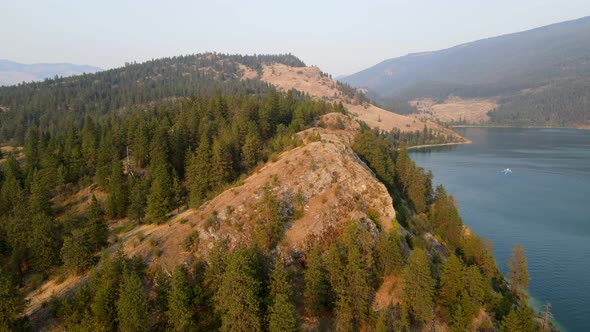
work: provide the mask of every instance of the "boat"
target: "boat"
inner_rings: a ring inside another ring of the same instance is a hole
[[[501,173],[505,175],[512,174],[512,170],[509,168],[507,168],[501,171]]]

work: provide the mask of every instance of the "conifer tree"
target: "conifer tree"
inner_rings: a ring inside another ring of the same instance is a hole
[[[24,197],[24,193],[21,182],[21,173],[17,163],[16,165],[13,164],[17,162],[12,153],[7,160],[4,172],[5,176],[0,192],[0,207],[4,213],[8,213],[16,206],[22,203]]]
[[[148,195],[147,181],[143,180],[138,176],[136,177],[132,177],[130,183],[130,190],[129,205],[127,215],[133,220],[143,221],[145,214],[145,208],[147,204],[147,193]]]
[[[411,254],[406,268],[404,272],[404,287],[402,297],[403,301],[408,308],[409,312],[416,321],[424,324],[432,320],[433,316],[433,310],[434,280],[432,277],[429,264],[429,260],[424,250],[420,248],[415,248]]]
[[[515,310],[511,310],[503,319],[501,323],[500,330],[502,332],[523,332],[522,327],[519,319],[517,314]]]
[[[114,159],[111,164],[111,174],[108,187],[108,195],[106,203],[106,211],[108,216],[112,218],[121,218],[125,215],[127,206],[127,190],[125,182],[125,178],[123,172],[122,164],[118,159]]]
[[[91,309],[94,322],[94,326],[96,330],[105,331],[115,331],[117,324],[117,312],[116,308],[117,290],[115,280],[104,280],[99,285],[91,304]]]
[[[529,277],[528,269],[527,264],[527,259],[525,255],[524,248],[518,243],[513,249],[513,254],[508,263],[509,267],[508,277],[510,281],[511,288],[513,293],[519,297],[522,301],[526,303],[526,297],[527,299],[526,290],[528,289]]]
[[[98,131],[94,122],[90,116],[86,116],[81,134],[81,149],[85,162],[86,160],[87,169],[94,170],[96,166],[97,158],[97,145]]]
[[[64,237],[63,244],[60,252],[64,266],[66,270],[77,274],[81,274],[92,266],[93,262],[93,255],[87,234],[86,234],[80,230],[75,230],[71,236]]]
[[[220,287],[223,275],[225,271],[227,264],[227,253],[229,249],[228,239],[223,238],[215,242],[210,252],[209,257],[209,263],[208,267],[205,272],[205,284],[208,288],[213,289],[217,289]]]
[[[388,310],[384,309],[379,312],[379,313],[377,322],[375,326],[375,332],[389,332],[391,331],[387,317],[387,311]]]
[[[281,259],[277,258],[274,271],[271,276],[271,302],[268,310],[269,314],[268,320],[269,324],[269,331],[274,332],[281,332],[298,331],[298,323],[296,311],[293,301],[293,292],[288,273]]]
[[[270,250],[277,244],[282,234],[283,227],[281,213],[279,203],[272,190],[269,185],[265,185],[262,189],[262,198],[260,204],[260,213],[256,222],[255,229],[255,239],[258,246],[265,250]]]
[[[0,268],[0,330],[5,331],[11,331],[20,330],[18,324],[21,319],[21,314],[25,306],[25,302],[18,288],[18,285],[9,273]],[[23,328],[22,330],[27,330]]]
[[[310,250],[307,262],[307,267],[304,276],[305,285],[304,292],[304,300],[306,311],[313,316],[318,316],[322,311],[326,305],[327,293],[327,285],[322,265],[321,252],[319,246],[315,246]]]
[[[175,269],[173,273],[170,287],[170,291],[168,295],[168,310],[166,314],[169,326],[175,331],[188,331],[195,327],[194,312],[191,307],[192,296],[192,292],[186,271],[183,267],[179,265]]]
[[[452,319],[450,321],[450,327],[452,332],[467,332],[466,326],[467,324],[468,319],[464,313],[463,308],[460,302],[457,302],[453,307]]]
[[[59,257],[60,242],[58,237],[56,225],[53,219],[48,215],[41,213],[33,214],[32,223],[32,228],[30,238],[28,242],[33,259],[33,265],[38,272],[47,273],[50,267],[58,263]]]
[[[228,146],[221,138],[217,137],[213,140],[211,155],[212,153],[210,162],[212,166],[210,174],[211,187],[215,190],[222,188],[227,183],[232,180],[232,160]]]
[[[149,130],[146,125],[145,121],[141,120],[137,126],[133,134],[131,145],[131,151],[136,163],[138,168],[143,168],[147,166],[149,161],[149,155],[150,139],[148,134]]]
[[[535,316],[532,309],[527,305],[521,305],[516,311],[521,327],[523,332],[535,332],[540,330],[540,325],[535,321]]]
[[[248,125],[248,131],[244,143],[242,147],[242,165],[245,170],[248,170],[254,167],[258,161],[259,155],[259,150],[261,145],[261,141],[255,123],[251,122]]]
[[[46,183],[42,177],[41,172],[34,170],[33,175],[30,192],[29,201],[29,207],[31,212],[35,214],[39,214],[52,215],[51,193],[50,192],[48,187],[47,189]]]
[[[449,323],[454,316],[453,311],[460,298],[461,293],[464,287],[463,278],[463,264],[457,256],[451,254],[446,263],[444,264],[442,274],[440,278],[440,288],[438,296],[438,304],[440,305],[442,317]]]
[[[259,295],[261,288],[261,283],[257,275],[257,261],[253,249],[238,249],[227,257],[227,265],[221,278],[219,287],[214,296],[215,307],[217,312],[221,318],[221,324],[220,331],[254,332],[262,330],[261,317],[261,302]]]
[[[330,284],[335,296],[336,330],[343,331],[358,328],[359,324],[367,320],[372,292],[369,282],[371,277],[372,259],[372,250],[367,245],[367,240],[370,236],[367,230],[356,222],[350,220],[345,229],[340,240],[333,243],[327,255],[326,262]]]
[[[120,285],[119,294],[119,298],[117,301],[117,316],[119,324],[119,330],[127,332],[142,332],[148,330],[151,326],[150,308],[148,299],[141,280],[135,272],[125,272]]]
[[[30,172],[38,168],[40,159],[39,156],[39,137],[38,132],[34,128],[30,128],[27,135],[24,148],[24,152],[26,161],[26,169]]]
[[[210,189],[211,163],[211,153],[208,136],[202,135],[199,146],[194,154],[189,154],[185,173],[187,181],[187,185],[189,193],[189,205],[194,208],[197,208],[207,196]]]
[[[147,199],[147,205],[146,210],[147,216],[152,222],[161,223],[165,221],[166,215],[169,211],[171,207],[170,201],[171,197],[172,180],[168,170],[165,166],[160,166],[153,171],[153,179]]]
[[[104,211],[95,196],[93,194],[87,215],[87,233],[89,237],[89,247],[93,253],[99,250],[108,245],[108,241],[109,231],[106,222],[104,218]]]
[[[384,277],[395,273],[398,273],[403,263],[400,245],[396,235],[392,233],[388,233],[384,231],[381,231],[378,238],[376,245],[378,267],[380,272]]]

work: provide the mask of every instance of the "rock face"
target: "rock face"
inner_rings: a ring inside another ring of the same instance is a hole
[[[358,126],[357,122],[341,114],[334,113],[323,116],[321,120],[325,127],[313,127],[297,134],[304,144],[281,154],[277,160],[269,163],[244,180],[243,184],[225,191],[198,209],[189,209],[164,225],[143,225],[121,238],[126,252],[131,255],[139,255],[170,270],[177,264],[190,260],[197,254],[206,258],[215,241],[222,238],[229,238],[230,246],[252,243],[264,188],[268,186],[281,203],[281,213],[290,214],[299,198],[303,207],[300,215],[292,216],[290,221],[285,224],[284,237],[279,247],[290,252],[305,252],[309,241],[334,238],[346,221],[353,219],[362,222],[376,234],[377,226],[387,231],[401,228],[394,219],[396,215],[391,197],[382,183],[377,180],[369,168],[356,156],[351,147]],[[189,253],[182,247],[186,237],[196,230],[200,233],[198,250]],[[139,242],[136,237],[140,232],[145,239]]]

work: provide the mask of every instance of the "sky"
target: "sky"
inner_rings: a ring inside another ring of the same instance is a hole
[[[0,58],[23,63],[60,62],[94,65],[105,69],[122,66],[126,62],[139,62],[155,58],[210,51],[247,54],[278,53],[292,53],[309,65],[317,65],[324,71],[334,75],[351,74],[388,59],[415,52],[441,49],[471,41],[524,30],[590,15],[590,0],[424,0],[390,1],[255,0],[133,1],[129,0],[71,1],[49,0],[0,0]]]

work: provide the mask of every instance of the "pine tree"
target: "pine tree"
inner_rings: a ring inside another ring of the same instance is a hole
[[[454,315],[453,310],[459,301],[459,298],[464,287],[463,278],[463,265],[459,258],[452,254],[444,265],[440,281],[440,288],[438,296],[438,303],[441,308],[441,316],[448,322],[450,322]]]
[[[167,214],[171,208],[170,200],[171,196],[172,179],[171,178],[168,170],[165,166],[161,166],[153,171],[153,179],[147,199],[147,206],[146,210],[147,216],[152,222],[161,223],[165,221]]]
[[[91,310],[94,321],[95,330],[104,331],[115,331],[117,324],[117,312],[116,308],[117,290],[115,280],[108,280],[103,280],[99,285],[91,304]]]
[[[40,159],[39,156],[39,137],[38,132],[34,128],[30,128],[27,135],[24,148],[24,152],[26,161],[26,168],[28,171],[32,171],[38,168]]]
[[[266,184],[262,189],[262,198],[260,204],[260,212],[255,225],[255,239],[258,246],[265,250],[270,250],[277,244],[282,234],[283,227],[282,222],[282,218],[278,199],[275,196],[270,186]]]
[[[259,157],[259,151],[261,144],[257,128],[255,123],[251,122],[248,125],[248,131],[244,143],[242,147],[242,165],[245,170],[248,170],[254,167],[258,161]]]
[[[168,321],[168,325],[175,331],[188,331],[195,326],[194,317],[194,312],[191,306],[192,296],[192,292],[186,271],[183,267],[179,265],[175,269],[172,275],[171,286],[168,296],[168,310],[166,314]]]
[[[293,292],[287,271],[281,259],[277,258],[274,270],[271,277],[271,302],[268,310],[269,314],[268,320],[269,324],[269,331],[274,332],[279,332],[298,331],[298,323],[296,311],[293,301]]]
[[[255,254],[252,249],[238,249],[227,257],[227,265],[221,278],[219,287],[214,296],[215,308],[221,319],[221,326],[220,331],[254,332],[262,330],[261,317],[261,302],[259,296],[261,288],[261,283],[257,276],[257,271]]]
[[[29,198],[29,205],[31,212],[35,214],[39,214],[52,215],[52,211],[51,194],[46,184],[39,171],[34,170],[33,175],[31,186],[31,192]]]
[[[375,328],[375,332],[390,332],[391,330],[389,327],[389,323],[387,317],[387,311],[388,310],[384,309],[379,312],[379,314],[378,319]]]
[[[119,293],[119,298],[117,301],[117,314],[119,325],[119,330],[127,332],[142,332],[149,329],[151,325],[150,308],[148,299],[141,280],[136,273],[130,272],[126,272],[123,276],[120,286]]]
[[[401,250],[397,236],[393,233],[388,233],[381,230],[376,245],[377,259],[379,270],[384,277],[393,274],[398,273],[403,263],[403,260],[401,254]]]
[[[127,199],[128,195],[123,171],[122,164],[118,159],[114,159],[111,164],[111,175],[108,187],[108,195],[106,203],[106,212],[109,217],[114,218],[121,218],[125,215],[127,206]]]
[[[131,153],[134,158],[138,168],[142,168],[146,167],[149,161],[149,153],[150,141],[148,133],[149,129],[144,121],[139,121],[139,122],[133,134],[131,146]]]
[[[429,260],[424,250],[420,248],[415,248],[411,254],[406,268],[404,272],[404,287],[402,296],[403,302],[407,305],[409,313],[413,316],[415,320],[424,324],[432,320],[433,314],[434,279],[432,277],[429,264]]]
[[[145,208],[147,204],[147,195],[148,193],[147,182],[139,177],[132,177],[130,184],[130,193],[128,210],[127,214],[132,220],[143,221],[145,214]]]
[[[9,212],[16,206],[22,203],[24,196],[24,191],[22,187],[21,180],[22,175],[19,168],[18,163],[12,154],[10,154],[6,163],[4,171],[5,177],[0,192],[0,207],[2,211],[7,214]]]
[[[71,236],[64,237],[63,244],[61,250],[61,255],[64,267],[68,271],[78,274],[81,274],[93,265],[93,252],[87,234],[77,229]]]
[[[209,178],[211,174],[211,152],[209,144],[209,138],[204,134],[201,138],[199,146],[194,154],[189,154],[185,174],[187,181],[187,185],[189,193],[189,205],[194,208],[197,208],[205,199],[210,189],[210,183]]]
[[[503,318],[500,328],[500,332],[523,332],[521,324],[517,314],[516,311],[512,310]]]
[[[463,308],[460,303],[456,303],[454,306],[452,315],[452,319],[450,321],[451,325],[450,323],[451,331],[454,332],[467,332],[466,326],[467,324],[468,319],[464,313]]]
[[[10,331],[21,330],[18,323],[21,319],[21,314],[26,305],[23,297],[18,288],[18,284],[14,280],[7,272],[0,268],[0,331]],[[22,330],[28,330],[23,328]]]
[[[523,332],[535,332],[540,330],[540,327],[535,320],[535,316],[532,309],[527,305],[523,305],[515,311],[517,315]]]
[[[87,215],[87,220],[86,231],[90,238],[89,241],[90,248],[92,252],[96,252],[101,249],[108,245],[108,240],[109,232],[108,227],[104,218],[105,213],[100,204],[93,194],[89,207]]]
[[[227,144],[220,138],[216,137],[213,142],[212,147],[210,164],[211,162],[211,170],[210,175],[211,187],[215,190],[221,189],[224,185],[232,180],[232,158]]]
[[[90,116],[86,116],[81,134],[81,149],[85,162],[86,160],[87,169],[92,170],[96,169],[97,155],[97,145],[98,131],[94,122]]]
[[[304,300],[306,311],[313,316],[318,316],[325,307],[327,298],[327,284],[322,266],[321,253],[319,246],[315,246],[310,250],[307,262],[307,268],[305,271],[304,279],[305,283],[304,294]]]
[[[328,271],[328,279],[335,296],[336,330],[343,331],[358,328],[359,325],[367,320],[372,292],[370,285],[372,262],[372,251],[368,240],[371,236],[367,230],[356,222],[350,221],[347,225],[340,239],[332,244],[326,259],[326,267]]]
[[[522,301],[526,303],[527,296],[525,291],[528,289],[529,277],[528,269],[527,264],[527,259],[525,255],[524,248],[518,243],[513,249],[513,254],[508,263],[509,267],[508,277],[510,281],[511,288],[513,293],[519,297]]]
[[[32,219],[32,228],[29,241],[29,245],[33,259],[33,265],[38,272],[47,273],[50,267],[58,263],[59,257],[60,242],[58,237],[56,225],[53,219],[48,215],[41,213],[36,213]]]

